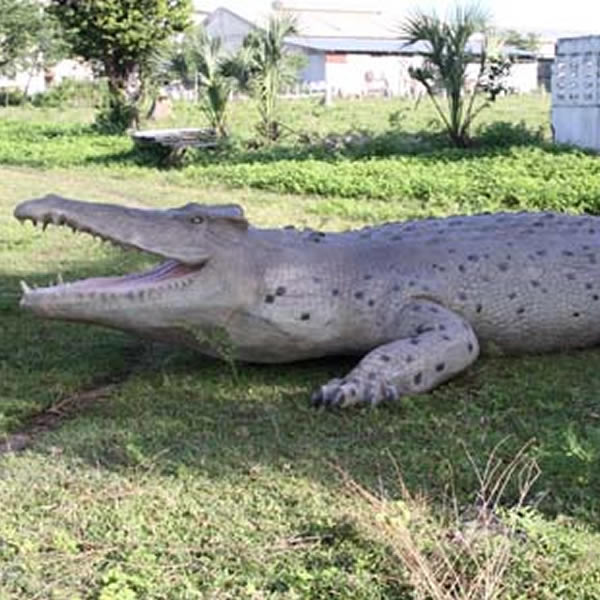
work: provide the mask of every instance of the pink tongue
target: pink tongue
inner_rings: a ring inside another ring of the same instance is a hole
[[[117,277],[110,277],[90,278],[78,281],[71,284],[81,291],[90,289],[109,288],[114,288],[141,285],[162,281],[173,278],[181,277],[198,270],[198,267],[190,267],[173,260],[169,260],[154,268],[144,272]]]
[[[121,278],[124,281],[132,281],[142,279],[147,280],[160,281],[172,277],[179,277],[187,274],[195,269],[173,260],[170,260],[150,270],[125,276]]]

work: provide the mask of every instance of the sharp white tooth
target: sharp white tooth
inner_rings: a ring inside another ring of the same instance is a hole
[[[24,280],[21,280],[20,283],[21,288],[23,293],[26,294],[28,294],[31,290],[31,289]]]

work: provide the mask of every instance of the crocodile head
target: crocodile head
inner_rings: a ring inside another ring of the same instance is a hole
[[[23,281],[21,306],[42,317],[95,323],[168,339],[186,337],[190,331],[201,330],[222,324],[235,308],[235,301],[251,290],[241,290],[239,286],[248,281],[244,247],[248,226],[240,206],[234,205],[220,205],[216,206],[193,204],[166,210],[151,210],[73,200],[54,195],[47,196],[18,204],[14,212],[15,217],[21,221],[28,220],[45,228],[49,224],[69,227],[77,232],[84,232],[127,248],[146,252],[160,257],[161,263],[148,271],[116,277],[98,277],[33,289]]]

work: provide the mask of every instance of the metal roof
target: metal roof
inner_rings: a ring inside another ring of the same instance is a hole
[[[335,52],[397,54],[413,54],[427,51],[427,45],[423,43],[409,44],[402,40],[396,39],[376,39],[353,37],[322,37],[290,36],[285,39],[287,43],[313,50],[327,52]]]
[[[429,47],[427,42],[421,41],[410,43],[400,39],[377,39],[354,37],[326,37],[288,36],[285,41],[289,44],[320,52],[366,53],[371,54],[401,54],[405,55],[424,54],[428,53]],[[535,52],[518,49],[507,45],[502,52],[506,55],[523,58],[535,58]],[[471,41],[468,50],[474,54],[480,54],[482,46],[480,41]]]

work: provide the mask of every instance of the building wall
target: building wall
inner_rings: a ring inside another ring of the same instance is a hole
[[[26,93],[30,96],[46,91],[48,88],[59,83],[65,79],[72,79],[80,81],[91,81],[93,78],[93,73],[89,65],[73,59],[64,59],[52,67],[45,70],[40,68],[32,71],[20,71],[14,78],[0,77],[0,89],[15,89]]]
[[[307,83],[317,83],[326,81],[325,57],[325,53],[310,51],[308,52],[302,52],[307,62],[306,66],[302,70],[300,74],[300,81]]]
[[[210,15],[209,19],[205,23],[205,29],[210,37],[217,37],[221,38],[224,50],[232,53],[236,51],[240,48],[245,37],[254,27],[249,23],[226,10],[219,9]]]
[[[395,55],[383,55],[328,53],[324,53],[325,69],[325,80],[335,95],[352,97],[371,95],[400,96],[418,96],[421,92],[419,84],[409,76],[409,67],[419,65],[423,60],[419,57],[407,57]]]

